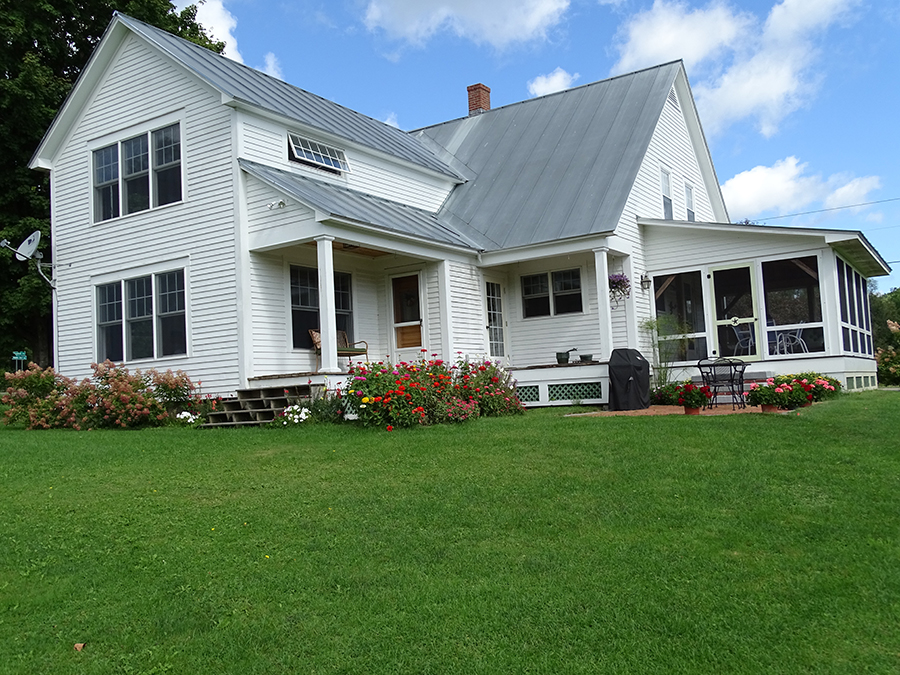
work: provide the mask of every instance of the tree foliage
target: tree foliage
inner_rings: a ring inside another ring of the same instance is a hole
[[[215,41],[196,20],[196,5],[180,11],[168,0],[0,0],[0,134],[5,148],[0,155],[0,239],[8,239],[14,247],[36,229],[42,232],[41,251],[48,262],[50,258],[50,218],[49,177],[28,168],[29,161],[64,100],[102,36],[116,10],[221,53],[225,43]],[[4,249],[0,253],[0,364],[9,358],[13,350],[27,349],[30,359],[45,365],[49,364],[51,349],[51,290],[34,272],[34,264],[17,261],[11,251]]]
[[[900,333],[891,331],[888,326],[888,320],[900,324],[900,287],[882,294],[870,291],[869,296],[874,347],[885,349],[891,346],[900,349]]]

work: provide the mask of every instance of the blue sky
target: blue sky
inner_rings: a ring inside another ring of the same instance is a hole
[[[227,44],[226,55],[365,114],[408,130],[467,115],[467,85],[481,82],[490,87],[494,107],[679,58],[683,58],[732,221],[749,218],[767,224],[861,230],[887,261],[900,261],[900,136],[896,119],[900,101],[900,4],[894,0],[742,0],[706,2],[663,0],[325,0],[206,0],[197,14],[202,23]],[[900,265],[892,275],[877,280],[881,292],[900,286]]]

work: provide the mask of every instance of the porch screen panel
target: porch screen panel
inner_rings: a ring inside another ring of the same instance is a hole
[[[873,352],[870,309],[868,299],[868,290],[866,278],[857,272],[846,262],[838,258],[837,265],[839,294],[841,301],[841,327],[843,352],[871,356]]]
[[[422,342],[421,327],[421,314],[418,275],[392,278],[393,304],[396,348],[402,349],[421,346]]]
[[[822,322],[821,295],[819,281],[818,261],[815,256],[766,262],[762,264],[767,331],[767,347],[770,355],[798,354],[825,351],[824,328]]]
[[[655,300],[659,358],[662,363],[670,363],[674,361],[695,361],[707,357],[708,353],[702,291],[702,277],[699,271],[667,275],[662,275],[654,278],[654,292]]]

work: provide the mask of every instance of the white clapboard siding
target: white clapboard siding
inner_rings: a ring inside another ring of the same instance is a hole
[[[444,323],[442,319],[441,310],[440,283],[439,278],[440,272],[439,263],[431,263],[424,268],[420,278],[424,284],[425,310],[425,327],[427,331],[427,335],[424,347],[428,349],[428,354],[441,352],[441,348]]]
[[[312,139],[343,149],[351,170],[340,177],[287,160],[287,128],[278,126],[266,120],[246,120],[241,126],[243,136],[242,155],[246,159],[288,170],[326,182],[332,182],[358,191],[430,211],[437,211],[446,198],[452,186],[452,182],[405,165],[389,161],[382,157],[354,147],[345,147],[337,143],[307,135]]]
[[[52,177],[54,192],[53,232],[58,261],[64,265],[58,272],[58,369],[65,375],[81,378],[90,374],[90,364],[97,359],[94,317],[94,286],[98,278],[109,281],[143,275],[148,266],[165,266],[168,261],[187,261],[186,274],[190,355],[129,363],[134,368],[181,368],[195,380],[202,380],[205,392],[227,392],[239,385],[236,295],[231,146],[231,111],[220,104],[220,97],[133,35],[126,39],[56,161]],[[91,197],[91,151],[89,145],[96,139],[123,140],[156,117],[181,115],[184,202],[92,224]]]
[[[302,235],[304,225],[310,225],[314,223],[314,214],[312,210],[289,199],[285,199],[285,206],[269,209],[267,205],[280,200],[283,196],[268,185],[252,176],[245,176],[248,232],[252,234],[271,229],[287,226],[295,230],[299,239]]]
[[[744,262],[759,257],[795,254],[799,251],[811,250],[821,246],[822,242],[813,240],[809,236],[778,235],[761,236],[764,232],[741,232],[739,226],[735,226],[735,230],[728,232],[712,232],[708,230],[668,229],[661,227],[647,228],[647,260],[653,269],[670,271],[700,269],[702,265],[714,266]]]
[[[250,253],[253,353],[250,377],[312,372],[317,368],[315,354],[310,350],[294,349],[291,323],[289,266],[294,265],[316,268],[316,248],[301,246],[284,253]],[[387,329],[379,324],[384,312],[383,274],[371,270],[372,263],[356,255],[335,253],[335,271],[351,273],[353,339],[367,341],[370,359],[379,360],[387,354]],[[347,362],[341,357],[340,363],[343,367]]]
[[[633,302],[637,316],[639,349],[648,354],[651,347],[648,334],[640,328],[641,324],[652,316],[652,292],[641,290],[639,281],[641,274],[655,267],[647,257],[647,245],[642,228],[637,225],[636,218],[664,218],[660,177],[663,166],[670,172],[674,219],[681,220],[687,219],[685,200],[685,184],[689,183],[693,188],[695,217],[697,221],[710,221],[714,218],[710,201],[700,170],[700,166],[680,108],[666,102],[633,185],[617,229],[617,235],[630,242],[632,246],[632,296],[629,302]],[[613,310],[614,339],[616,346],[626,346],[627,336],[624,310]]]
[[[508,272],[509,283],[506,309],[511,366],[523,367],[556,363],[555,353],[575,348],[578,354],[599,354],[601,349],[600,338],[596,280],[592,255],[581,256],[530,262],[512,266]],[[552,270],[570,269],[579,267],[581,277],[583,312],[578,314],[568,314],[522,319],[521,276]]]
[[[444,357],[452,360],[457,352],[462,352],[465,356],[484,355],[489,351],[487,345],[484,290],[481,275],[476,266],[459,262],[449,261],[450,293],[454,343],[451,347],[453,353]]]

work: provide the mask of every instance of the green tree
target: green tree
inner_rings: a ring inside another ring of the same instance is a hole
[[[891,331],[888,326],[888,320],[900,324],[900,288],[896,288],[886,293],[876,293],[870,286],[869,295],[874,347],[884,349],[890,346],[900,349],[900,333]]]
[[[196,5],[180,11],[168,0],[0,0],[0,137],[4,146],[0,156],[0,239],[8,239],[13,247],[35,230],[42,231],[41,250],[45,261],[50,262],[50,208],[48,175],[28,169],[28,162],[108,25],[115,10],[161,28],[219,53],[224,50],[224,43],[215,41],[196,20]],[[26,349],[31,359],[43,365],[49,365],[52,351],[51,320],[51,291],[33,270],[34,263],[18,262],[9,250],[0,251],[0,371],[6,366],[13,350]]]

